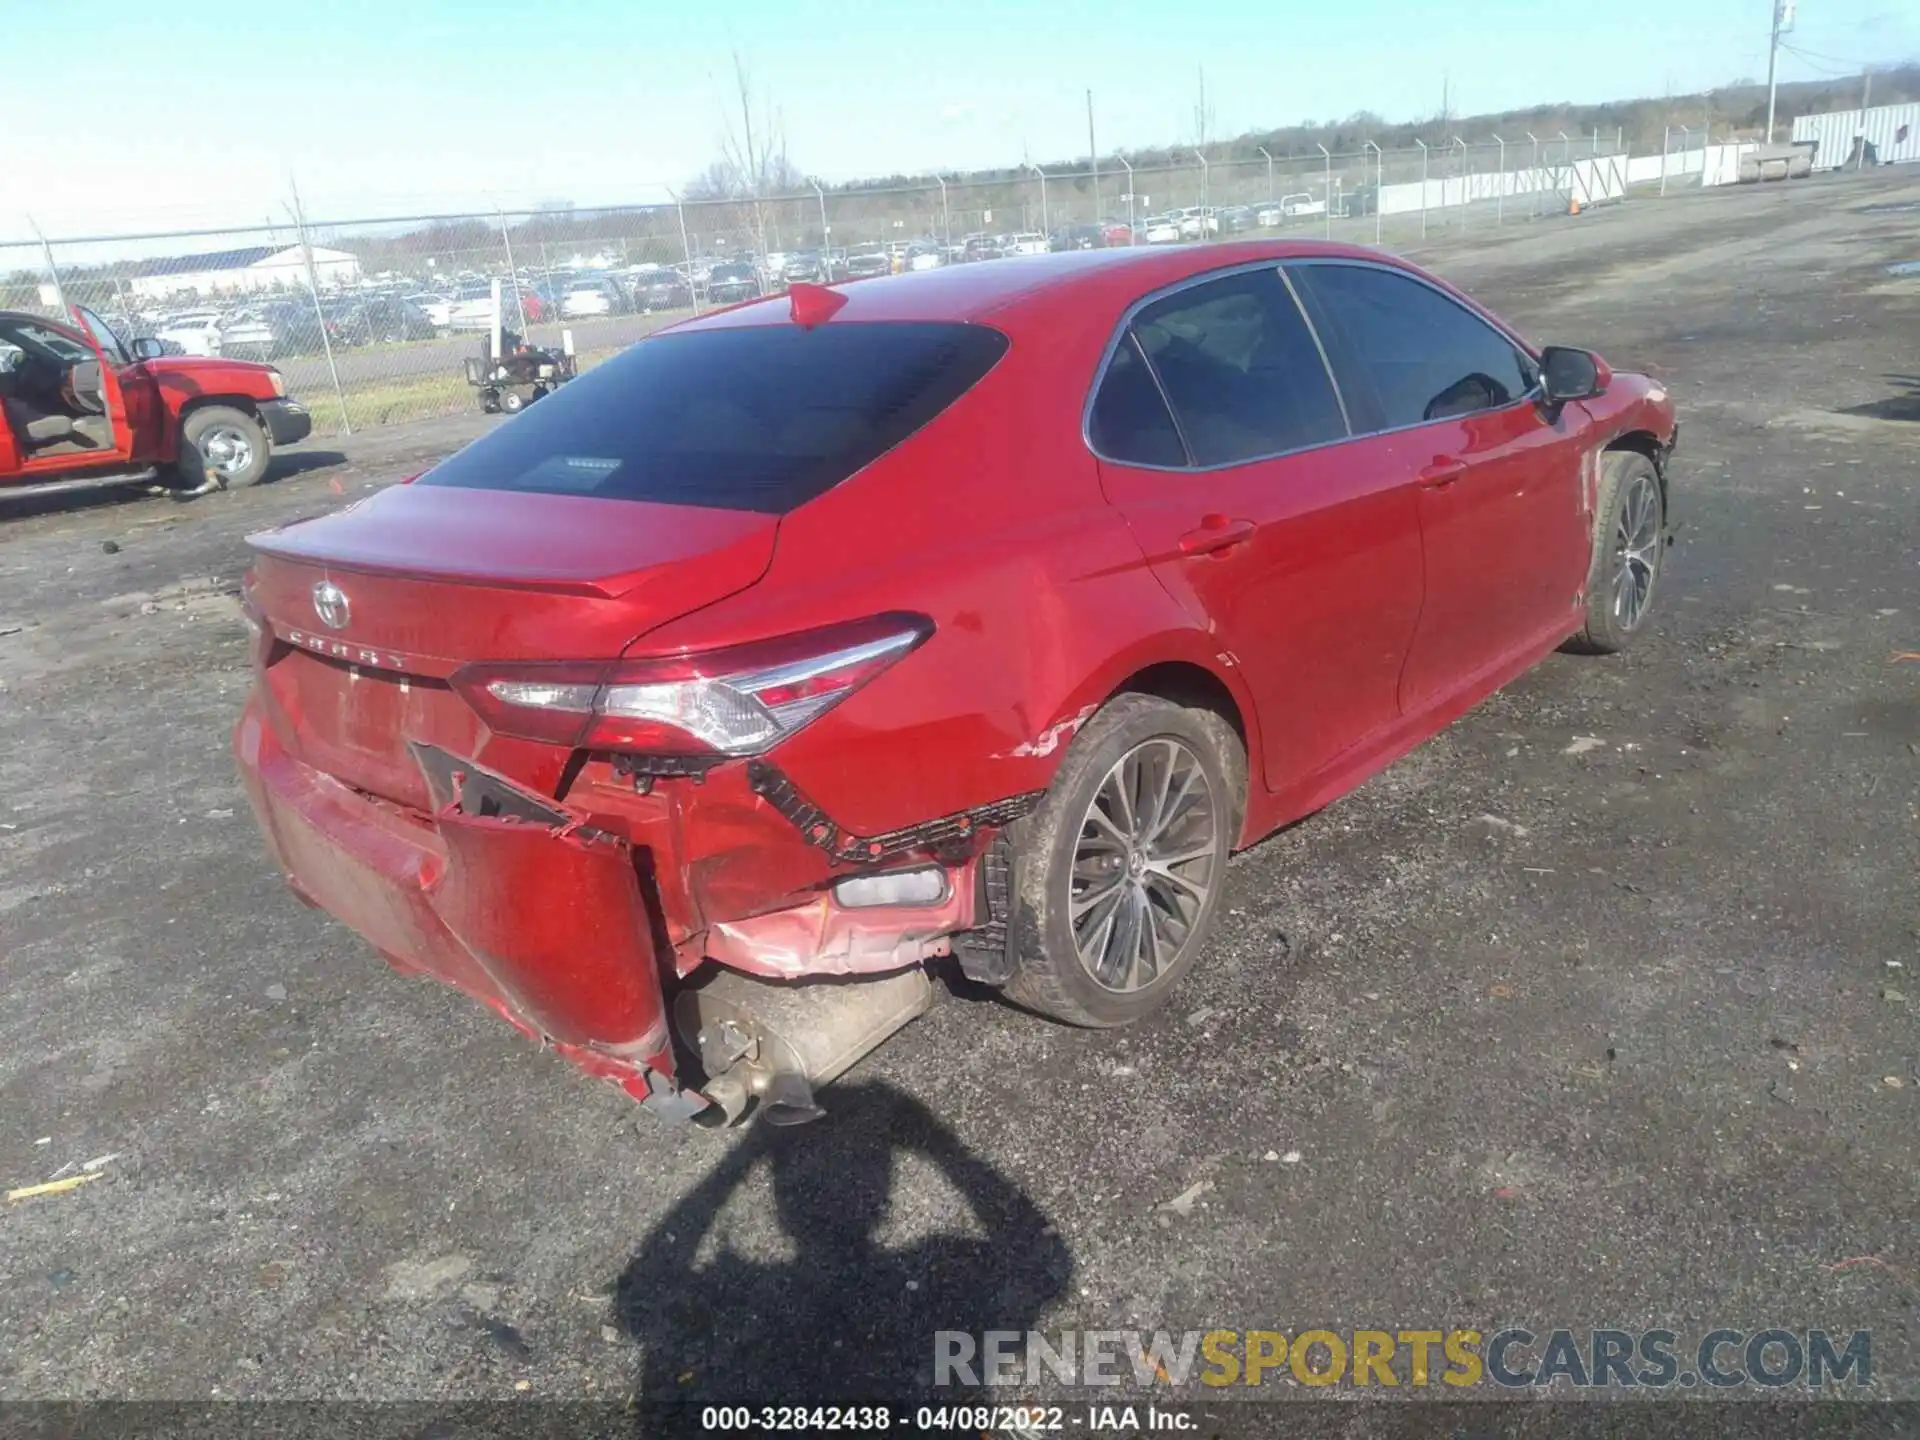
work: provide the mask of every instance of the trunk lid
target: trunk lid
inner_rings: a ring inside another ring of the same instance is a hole
[[[266,653],[261,683],[282,742],[293,756],[371,794],[425,811],[432,802],[407,745],[415,740],[473,758],[529,787],[549,792],[567,756],[554,747],[493,738],[446,681],[459,666],[478,660],[613,659],[645,631],[744,589],[758,580],[772,560],[778,517],[746,511],[440,486],[397,485],[335,514],[250,538],[256,557],[251,599],[278,642]]]

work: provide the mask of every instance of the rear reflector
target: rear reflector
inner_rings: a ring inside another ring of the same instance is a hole
[[[879,616],[791,636],[691,655],[615,661],[469,665],[452,675],[451,683],[494,732],[605,752],[666,755],[748,756],[763,753],[855,691],[925,640],[933,627],[924,617],[897,614]]]

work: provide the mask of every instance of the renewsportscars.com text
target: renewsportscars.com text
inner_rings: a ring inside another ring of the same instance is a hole
[[[1713,1329],[1688,1342],[1672,1330],[1504,1328],[1487,1334],[1473,1329],[1169,1331],[937,1332],[934,1338],[935,1385],[1034,1386],[1046,1381],[1078,1386],[1252,1387],[1289,1381],[1312,1387],[1397,1388],[1496,1386],[1502,1388],[1693,1388],[1869,1386],[1872,1376],[1871,1332],[1857,1329],[1841,1337],[1822,1329]]]

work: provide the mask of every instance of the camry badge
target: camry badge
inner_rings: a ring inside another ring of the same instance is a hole
[[[323,580],[315,585],[312,592],[312,600],[315,613],[322,623],[334,630],[344,629],[349,622],[351,612],[348,598],[344,591],[330,580]]]

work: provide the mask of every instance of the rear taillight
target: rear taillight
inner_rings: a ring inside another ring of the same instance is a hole
[[[889,614],[771,640],[688,655],[614,661],[469,665],[452,675],[451,684],[495,733],[600,751],[639,754],[745,756],[763,753],[835,705],[922,643],[933,628],[922,616]]]

